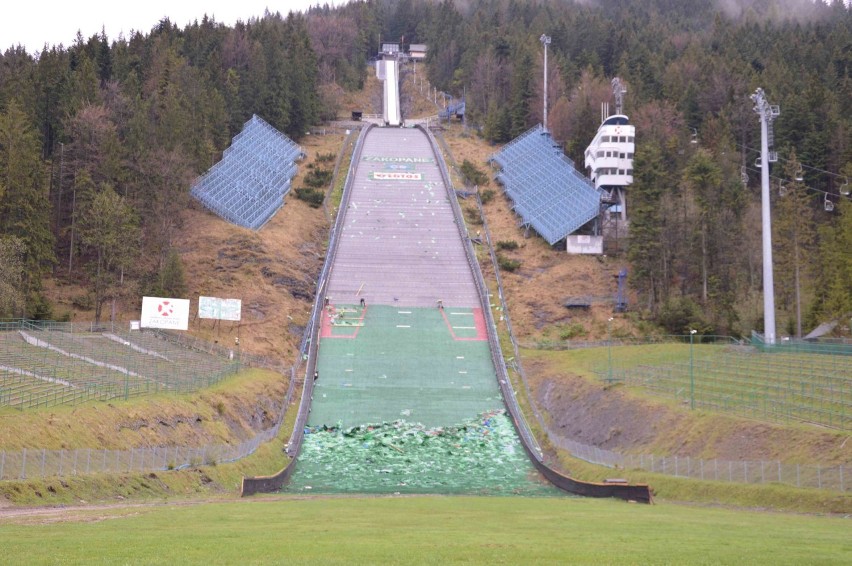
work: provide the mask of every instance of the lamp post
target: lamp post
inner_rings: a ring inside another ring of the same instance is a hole
[[[613,316],[608,319],[608,337],[607,341],[608,349],[608,381],[611,383],[613,380],[612,350],[611,333],[611,324],[613,320]]]
[[[548,103],[548,84],[547,61],[547,47],[551,42],[551,37],[544,34],[541,34],[540,40],[544,48],[544,82],[543,105],[543,126],[545,131],[547,131]]]
[[[690,362],[689,366],[690,384],[690,406],[693,411],[695,407],[694,388],[694,364],[693,351],[694,335],[698,332],[694,329],[690,329]]]

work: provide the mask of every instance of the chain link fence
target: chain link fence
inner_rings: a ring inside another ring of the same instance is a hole
[[[774,461],[733,461],[647,454],[623,454],[573,441],[548,429],[548,439],[558,448],[570,452],[572,456],[591,463],[624,470],[640,470],[683,478],[752,484],[780,484],[806,488],[816,488],[844,492],[849,491],[852,484],[852,467],[791,464]]]
[[[476,202],[482,221],[483,244],[488,250],[496,278],[498,306],[515,356],[509,359],[509,365],[519,376],[532,412],[551,444],[584,461],[613,468],[642,470],[685,478],[755,484],[771,483],[831,490],[848,491],[850,484],[850,467],[791,464],[774,461],[748,461],[704,460],[685,457],[644,454],[624,454],[577,442],[551,430],[534,401],[519,355],[519,344],[513,332],[498,264],[480,197],[475,193]],[[691,349],[693,382],[695,374],[696,343],[704,348],[728,348],[737,351],[749,347],[748,342],[720,336],[680,336],[638,341],[561,342],[545,349],[570,349],[601,348],[601,362],[593,364],[592,370],[606,380],[618,373],[613,366],[612,346],[679,343]],[[836,345],[822,351],[812,344],[806,352],[832,355],[829,362],[819,361],[813,362],[833,376],[843,378],[843,388],[829,388],[828,398],[819,400],[823,408],[828,405],[841,414],[830,416],[832,424],[848,423],[851,412],[847,406],[852,388],[852,357],[847,354],[849,348],[838,350]],[[682,398],[689,393],[689,379],[681,381],[673,390]],[[800,359],[789,364],[804,375],[810,366],[803,366]],[[768,368],[778,371],[777,358]],[[685,356],[685,368],[689,368],[689,356]],[[708,356],[708,365],[713,364],[714,356]],[[792,411],[788,410],[785,414],[789,420]],[[542,348],[541,343],[531,347]]]
[[[280,419],[275,426],[258,434],[254,438],[235,445],[214,444],[198,447],[186,447],[176,446],[139,448],[127,450],[87,449],[61,450],[31,449],[0,452],[0,481],[7,480],[17,481],[53,477],[64,477],[103,473],[127,473],[171,470],[236,461],[253,453],[262,444],[276,437],[282,424]]]

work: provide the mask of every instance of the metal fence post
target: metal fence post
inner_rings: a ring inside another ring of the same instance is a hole
[[[25,479],[26,477],[25,473],[26,459],[26,448],[24,448],[22,452],[22,464],[21,468],[20,479]]]

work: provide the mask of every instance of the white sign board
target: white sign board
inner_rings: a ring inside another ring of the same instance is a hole
[[[186,299],[179,299],[155,297],[143,297],[141,317],[140,323],[142,328],[157,328],[179,330],[187,330],[189,317],[190,301]]]
[[[241,300],[237,299],[223,299],[215,297],[209,297],[199,296],[199,317],[203,319],[212,319],[234,321],[241,321]]]
[[[603,252],[603,236],[579,235],[569,235],[566,239],[566,249],[569,254],[586,254],[601,255]]]

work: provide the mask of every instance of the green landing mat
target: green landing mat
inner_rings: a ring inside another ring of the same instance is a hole
[[[317,365],[318,372],[305,438],[293,478],[284,489],[293,493],[436,493],[554,495],[562,493],[540,477],[529,460],[507,415],[497,381],[481,312],[468,308],[413,308],[378,305],[367,306],[336,305],[324,311]]]
[[[402,419],[429,427],[453,425],[487,411],[504,408],[484,330],[477,336],[474,309],[409,308],[377,305],[363,311],[357,307],[340,307],[337,312],[343,312],[329,329],[329,317],[325,314],[317,367],[319,378],[315,384],[311,413],[308,420],[310,426],[339,424],[344,427]]]

